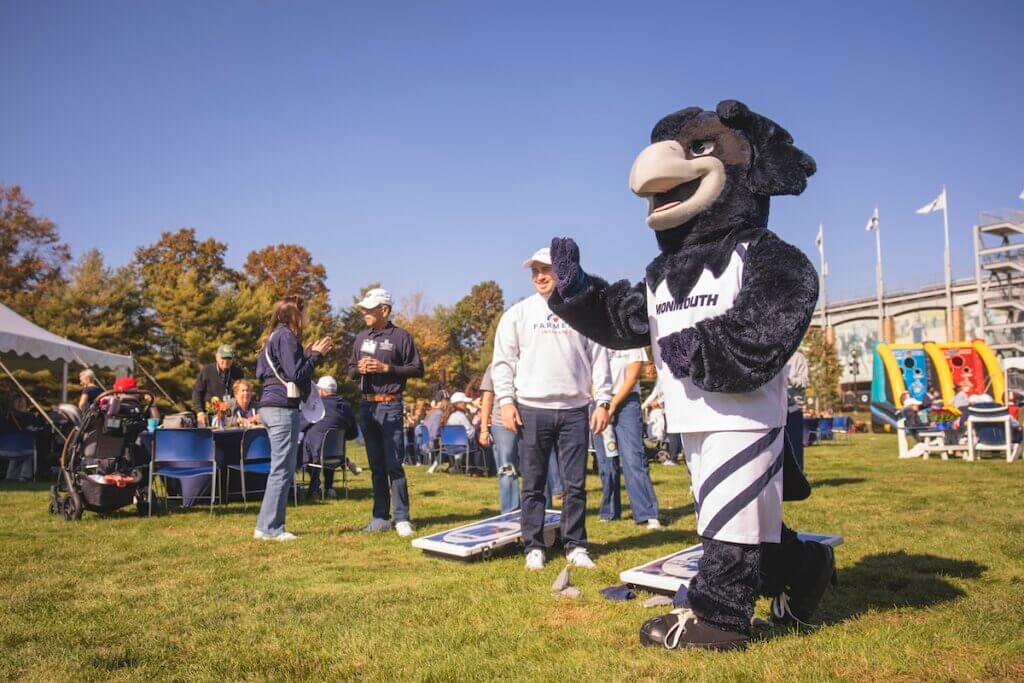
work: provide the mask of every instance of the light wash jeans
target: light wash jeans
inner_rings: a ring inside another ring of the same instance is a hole
[[[642,523],[659,517],[659,505],[652,483],[642,438],[642,418],[639,398],[635,392],[620,405],[615,417],[614,429],[621,469],[629,499],[633,518],[636,523]]]
[[[299,413],[297,409],[274,407],[260,407],[259,412],[260,418],[268,433],[271,446],[271,456],[270,469],[256,527],[259,531],[272,536],[278,535],[284,531],[286,509],[289,492],[292,486],[298,449]]]
[[[502,514],[519,509],[520,505],[519,470],[519,457],[518,453],[519,435],[504,428],[501,424],[496,423],[491,425],[490,430],[493,441],[493,450],[498,473],[499,495],[500,506]]]

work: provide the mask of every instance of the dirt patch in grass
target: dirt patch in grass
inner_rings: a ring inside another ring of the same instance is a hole
[[[557,598],[560,602],[556,606],[553,612],[546,617],[544,621],[545,626],[553,628],[559,628],[567,626],[583,624],[592,622],[596,620],[597,615],[585,606],[568,602],[567,599]]]

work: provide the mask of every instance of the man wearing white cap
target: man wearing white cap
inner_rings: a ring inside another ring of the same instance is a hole
[[[588,554],[585,524],[586,498],[585,480],[589,426],[594,433],[602,432],[608,423],[608,410],[612,396],[609,361],[605,348],[579,334],[550,311],[546,302],[555,287],[549,248],[536,251],[524,264],[531,272],[536,294],[516,304],[503,314],[496,333],[492,366],[492,380],[504,428],[520,433],[519,455],[522,486],[522,533],[527,554],[526,567],[533,570],[542,569],[546,560],[543,527],[546,497],[544,492],[551,454],[554,448],[565,486],[561,522],[561,533],[569,564],[590,569],[595,566]],[[593,389],[596,406],[593,415],[587,420]]]
[[[423,377],[424,369],[411,335],[407,331],[392,324],[389,320],[392,308],[392,297],[386,289],[376,288],[368,291],[362,301],[357,304],[363,311],[367,328],[356,335],[348,368],[351,377],[358,380],[361,396],[358,424],[363,435],[372,476],[374,499],[372,520],[363,530],[367,532],[390,531],[392,507],[397,534],[404,537],[412,535],[413,529],[409,520],[409,504],[407,484],[401,462],[404,451],[404,413],[402,395],[408,378]]]
[[[338,382],[331,376],[325,375],[318,380],[317,385],[324,407],[324,416],[313,424],[305,419],[305,415],[300,412],[300,431],[303,435],[302,443],[303,464],[320,463],[320,450],[325,434],[331,429],[335,429],[343,433],[346,440],[355,439],[358,434],[355,416],[348,402],[337,394]],[[307,467],[310,475],[310,482],[306,497],[312,498],[319,495],[319,467]],[[328,498],[335,498],[336,494],[333,488],[333,469],[324,469],[324,495]],[[352,474],[359,474],[362,470],[352,460],[347,459],[345,465]]]

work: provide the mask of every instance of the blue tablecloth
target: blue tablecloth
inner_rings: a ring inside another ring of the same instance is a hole
[[[240,462],[242,437],[245,429],[232,429],[214,430],[215,456],[218,468],[218,478],[227,477],[227,499],[241,500],[241,483],[238,471],[227,470],[228,465],[236,465]],[[182,495],[182,507],[189,507],[199,500],[208,502],[210,482],[209,477],[196,477],[182,480],[167,480],[168,490],[171,495]],[[257,500],[261,498],[266,479],[265,475],[246,473],[247,490],[260,491],[254,495],[250,494],[248,498]],[[152,456],[153,432],[143,432],[138,439],[138,444]],[[189,467],[192,463],[183,462],[178,464]],[[224,491],[223,486],[219,486],[220,490]]]

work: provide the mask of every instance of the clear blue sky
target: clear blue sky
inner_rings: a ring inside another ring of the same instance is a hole
[[[627,189],[627,171],[657,118],[679,108],[735,98],[782,123],[819,164],[804,196],[773,200],[771,227],[817,260],[813,241],[819,221],[826,223],[830,299],[874,292],[874,242],[863,228],[874,205],[881,206],[887,286],[903,288],[942,280],[942,215],[918,216],[912,212],[949,186],[955,276],[973,275],[971,228],[984,208],[1023,207],[1024,95],[1020,41],[1024,2],[706,3],[559,3],[473,3],[65,2],[0,0],[0,182],[21,184],[40,212],[55,220],[76,253],[98,246],[112,264],[126,263],[136,246],[154,241],[161,231],[190,225],[229,244],[229,262],[239,266],[250,249],[281,241],[304,243],[327,268],[334,302],[345,305],[360,285],[380,278],[399,298],[422,289],[431,303],[453,303],[478,281],[496,278],[512,301],[532,290],[519,262],[555,234],[573,235],[581,244],[585,267],[606,277],[638,279],[657,248],[644,220],[645,205]]]

